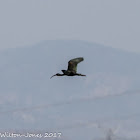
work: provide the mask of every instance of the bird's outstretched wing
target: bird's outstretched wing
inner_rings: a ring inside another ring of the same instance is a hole
[[[68,70],[71,71],[77,72],[77,64],[84,60],[84,58],[82,57],[78,57],[80,58],[71,59],[68,63]]]

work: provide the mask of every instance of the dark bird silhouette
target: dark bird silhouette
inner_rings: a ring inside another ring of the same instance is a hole
[[[84,58],[82,57],[78,57],[80,58],[71,59],[68,63],[68,69],[66,70],[60,70],[64,73],[62,74],[58,73],[52,76],[50,79],[55,76],[87,76],[79,73],[77,73],[77,64],[84,60]]]

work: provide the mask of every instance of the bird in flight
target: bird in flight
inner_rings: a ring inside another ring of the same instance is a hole
[[[70,60],[68,63],[68,69],[66,70],[60,70],[64,73],[62,74],[58,73],[52,76],[50,79],[55,76],[87,76],[79,73],[77,73],[77,64],[84,60],[84,58],[82,57],[78,57],[80,58],[75,58]]]

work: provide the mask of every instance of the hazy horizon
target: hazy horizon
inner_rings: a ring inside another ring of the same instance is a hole
[[[55,137],[51,140],[117,140],[140,140],[140,112],[139,108],[140,104],[139,100],[140,98],[140,67],[139,63],[140,57],[140,43],[139,39],[140,33],[140,20],[139,16],[140,10],[140,0],[104,0],[73,0],[69,1],[63,0],[21,0],[2,0],[0,3],[0,15],[1,19],[0,26],[0,123],[0,139],[4,139],[1,135],[5,132],[31,133],[62,132],[62,138]],[[61,70],[67,70],[69,60],[82,56],[85,60],[78,64],[77,72],[87,76],[67,76],[49,78],[56,73],[62,73]],[[13,138],[23,140],[28,138]],[[30,138],[33,139],[41,139],[39,138]],[[12,139],[6,137],[5,139]]]

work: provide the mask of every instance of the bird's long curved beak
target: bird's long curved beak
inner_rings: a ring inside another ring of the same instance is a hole
[[[52,76],[51,75],[50,79],[55,76],[56,76],[56,74]]]

